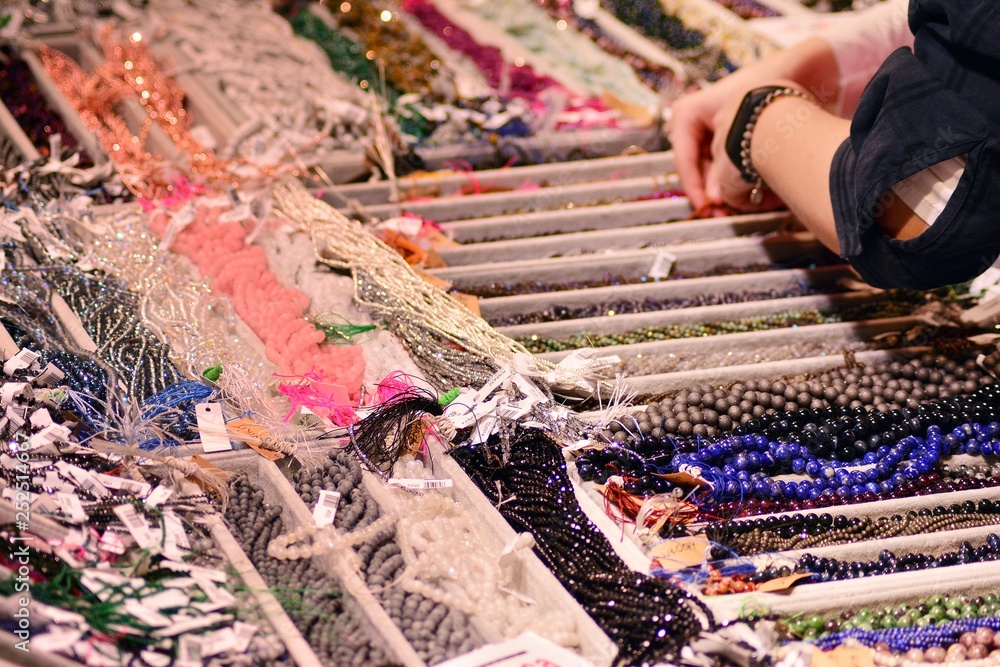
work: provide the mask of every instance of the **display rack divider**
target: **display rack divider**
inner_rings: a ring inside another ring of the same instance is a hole
[[[460,243],[471,243],[501,240],[514,240],[536,236],[655,224],[685,219],[692,211],[687,198],[679,196],[617,203],[612,203],[566,209],[471,218],[441,223],[442,229]]]
[[[862,292],[852,292],[838,295],[815,295],[758,301],[638,313],[629,313],[575,320],[566,320],[497,328],[500,332],[511,338],[521,338],[533,336],[555,339],[567,338],[581,331],[591,334],[613,334],[653,327],[723,322],[763,315],[779,314],[788,311],[829,310],[862,305],[871,300],[872,295]],[[796,330],[822,329],[829,331],[829,327],[862,327],[861,321],[825,324],[803,325]],[[899,317],[886,320],[886,326],[908,328],[913,326],[921,320],[913,317]],[[706,336],[689,340],[707,340],[721,336]],[[757,341],[744,339],[740,343],[752,345]],[[728,340],[737,333],[720,335]],[[559,352],[552,355],[566,354]]]
[[[558,291],[499,297],[483,298],[479,300],[480,311],[487,320],[516,314],[540,311],[555,306],[579,306],[625,299],[638,300],[651,299],[692,298],[700,295],[739,291],[748,287],[748,277],[744,274],[735,274],[676,280],[598,287],[585,290]],[[848,291],[838,287],[838,281],[855,276],[851,268],[844,265],[807,269],[790,269],[766,271],[753,275],[751,288],[760,291],[772,290],[777,292],[798,286],[805,288],[836,292]]]
[[[4,103],[0,103],[0,133],[8,137],[11,141],[16,149],[25,160],[34,160],[39,158],[40,154]]]
[[[90,130],[59,90],[54,82],[46,73],[39,57],[31,48],[22,48],[20,54],[27,64],[36,80],[39,90],[51,106],[63,119],[68,129],[79,144],[96,164],[103,164],[109,159],[96,136]],[[79,35],[70,34],[39,35],[39,41],[45,45],[63,52],[78,62],[85,70],[89,70],[101,62],[102,57],[92,45]]]
[[[518,261],[496,264],[481,264],[433,269],[429,272],[437,277],[453,282],[456,288],[492,281],[575,281],[601,278],[608,274],[626,279],[652,283],[658,281],[647,277],[662,251],[651,249],[638,251],[627,251],[602,255]],[[681,274],[713,270],[722,265],[744,267],[758,263],[771,263],[780,264],[814,256],[819,260],[829,256],[823,247],[810,233],[795,233],[763,239],[735,239],[727,245],[704,249],[692,249],[694,245],[677,247],[671,253],[674,257],[672,273]],[[754,277],[745,275],[746,287],[752,287]]]
[[[631,200],[646,196],[654,196],[664,191],[678,187],[677,178],[659,175],[624,179],[612,182],[582,183],[525,191],[488,193],[473,197],[460,197],[437,200],[407,202],[403,204],[385,204],[365,206],[365,216],[383,218],[397,215],[402,211],[408,211],[439,222],[446,222],[490,215],[506,215],[516,211],[543,210],[558,207],[587,206],[596,200]],[[353,211],[333,192],[324,189],[320,197],[349,216]]]
[[[396,182],[400,195],[405,197],[411,190],[419,194],[432,191],[431,197],[444,197],[461,194],[464,188],[480,186],[514,188],[530,183],[543,187],[566,185],[587,181],[619,179],[670,173],[674,170],[673,152],[658,151],[631,155],[606,157],[583,161],[521,165],[472,172],[466,171],[446,171],[442,173],[420,173],[399,178]],[[337,193],[365,205],[390,204],[391,188],[387,180],[337,186]]]
[[[382,640],[384,649],[404,667],[426,667],[424,663],[373,595],[345,555],[328,554],[315,557],[329,575],[341,583],[355,605],[356,610],[372,632],[372,637]],[[256,486],[264,491],[266,502],[283,508],[282,518],[285,532],[314,524],[311,513],[276,464],[266,460],[255,452],[230,452],[205,456],[215,465],[227,472],[245,473]]]

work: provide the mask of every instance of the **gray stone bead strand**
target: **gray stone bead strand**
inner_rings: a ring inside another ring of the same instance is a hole
[[[371,590],[421,658],[430,665],[468,652],[485,642],[471,625],[468,615],[392,585],[404,572],[405,563],[395,539],[395,529],[388,529],[356,548],[363,575]],[[362,469],[356,458],[346,450],[331,450],[326,460],[316,467],[297,471],[292,480],[306,505],[312,507],[318,499],[320,490],[336,490],[342,494],[334,526],[343,531],[358,530],[374,522],[381,515],[377,503],[362,486]]]

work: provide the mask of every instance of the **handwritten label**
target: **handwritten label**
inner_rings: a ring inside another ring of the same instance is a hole
[[[710,542],[703,536],[694,536],[664,541],[654,546],[651,551],[662,568],[669,571],[675,571],[688,567],[702,564],[711,546]]]

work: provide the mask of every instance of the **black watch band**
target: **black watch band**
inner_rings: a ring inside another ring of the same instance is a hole
[[[748,152],[744,150],[744,138],[749,143],[749,137],[744,135],[753,128],[748,129],[749,122],[759,113],[758,108],[772,92],[785,89],[781,86],[768,86],[751,90],[744,96],[727,136],[726,145],[726,152],[732,162],[740,172],[742,179],[748,183],[756,183],[760,178],[749,163]]]

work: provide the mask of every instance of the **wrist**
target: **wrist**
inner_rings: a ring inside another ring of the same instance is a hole
[[[726,153],[739,172],[743,181],[752,185],[751,202],[755,204],[761,203],[765,186],[763,178],[759,172],[756,165],[766,153],[761,153],[759,144],[754,149],[754,138],[755,130],[764,112],[773,104],[782,99],[799,99],[810,105],[814,102],[813,98],[795,85],[778,84],[754,89],[746,93],[735,115],[727,135],[726,144]]]

